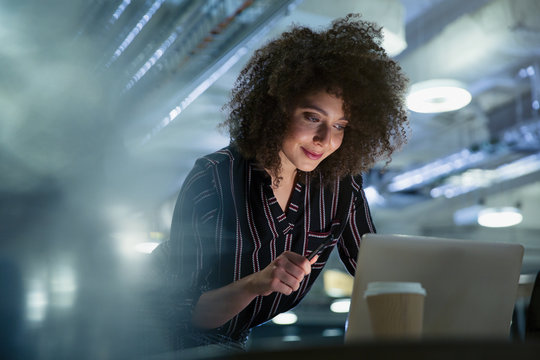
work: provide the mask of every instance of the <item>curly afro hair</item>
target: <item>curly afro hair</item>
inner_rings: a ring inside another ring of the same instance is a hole
[[[247,158],[256,160],[259,165],[267,169],[278,179],[281,171],[279,153],[290,122],[292,111],[304,96],[323,90],[343,99],[345,114],[349,121],[341,147],[309,174],[315,179],[322,175],[326,184],[348,174],[355,175],[366,171],[381,159],[389,163],[393,152],[406,142],[408,125],[407,114],[403,101],[407,80],[398,64],[388,57],[381,45],[381,30],[375,24],[361,20],[358,14],[350,14],[345,17],[335,20],[328,29],[318,32],[306,27],[296,26],[256,51],[239,76],[232,91],[231,100],[224,107],[230,111],[228,118],[222,125],[228,128],[232,142],[236,144],[241,154]]]

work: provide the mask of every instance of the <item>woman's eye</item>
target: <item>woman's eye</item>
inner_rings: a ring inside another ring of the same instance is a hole
[[[334,127],[339,130],[344,130],[346,127],[346,125],[336,124],[335,123]]]
[[[315,116],[310,114],[306,114],[305,116],[306,120],[310,121],[311,122],[317,122],[321,120],[319,118]]]

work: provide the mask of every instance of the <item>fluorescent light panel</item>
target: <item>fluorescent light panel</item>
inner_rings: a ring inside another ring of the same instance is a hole
[[[106,65],[106,67],[110,67],[121,55],[125,50],[132,42],[135,38],[149,21],[165,0],[156,0],[149,9],[142,17],[138,22],[135,27],[131,30],[121,44],[115,51],[113,55],[109,61]]]
[[[473,152],[467,149],[461,151],[427,164],[419,168],[405,172],[393,178],[392,182],[388,186],[389,191],[394,192],[401,191],[416,187],[430,182],[438,178],[464,169],[478,164],[486,158],[486,154],[483,151]]]
[[[123,0],[122,2],[117,8],[113,14],[111,19],[109,21],[110,24],[112,24],[118,20],[127,7],[130,5],[131,1],[132,0]]]
[[[145,63],[135,74],[126,86],[125,90],[129,90],[148,72],[163,55],[167,50],[175,41],[178,35],[176,32],[173,32],[161,45]]]
[[[176,106],[170,110],[168,115],[163,118],[141,141],[141,145],[145,144],[154,136],[178,117],[182,111],[183,111],[194,101],[212,85],[236,63],[249,50],[245,47],[241,47],[226,61],[221,65],[203,81]]]
[[[477,181],[473,181],[470,179],[466,179],[467,173],[462,174],[460,177],[456,177],[455,181],[436,187],[431,190],[430,195],[434,198],[443,196],[447,198],[452,198],[481,188],[485,188],[495,184],[514,179],[527,175],[540,170],[540,152],[520,159],[510,163],[502,165],[493,170],[480,171]]]

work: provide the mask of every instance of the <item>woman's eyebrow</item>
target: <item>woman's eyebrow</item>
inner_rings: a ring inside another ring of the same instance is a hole
[[[299,107],[301,108],[308,109],[312,109],[317,111],[321,113],[325,116],[328,116],[328,113],[324,110],[316,105],[309,103],[305,103],[307,104],[300,104]],[[348,121],[348,119],[344,117],[343,117],[338,120],[341,120]]]

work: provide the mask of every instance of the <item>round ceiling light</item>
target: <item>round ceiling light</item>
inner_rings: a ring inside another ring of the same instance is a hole
[[[297,322],[297,315],[292,312],[288,312],[282,313],[275,316],[272,320],[275,324],[282,325],[286,325],[293,324]]]
[[[477,220],[480,225],[486,227],[493,227],[493,228],[514,226],[522,222],[523,217],[519,209],[514,207],[502,207],[500,208],[488,208],[481,210],[478,214],[478,218]]]
[[[460,109],[469,104],[472,98],[471,94],[466,90],[463,84],[457,81],[449,79],[434,79],[413,84],[410,89],[410,93],[407,97],[407,107],[414,112],[425,113],[434,113],[451,111]]]
[[[351,299],[341,299],[333,301],[330,307],[331,311],[335,313],[345,313],[349,312]]]

